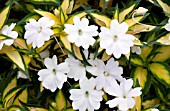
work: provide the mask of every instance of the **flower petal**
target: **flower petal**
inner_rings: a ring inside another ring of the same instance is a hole
[[[137,87],[131,90],[130,91],[127,96],[128,97],[133,97],[140,96],[142,94],[141,90],[142,88],[141,87]]]

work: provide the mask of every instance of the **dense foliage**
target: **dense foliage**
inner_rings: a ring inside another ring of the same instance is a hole
[[[169,0],[0,0],[0,110],[5,111],[70,111],[78,110],[83,111],[87,110],[90,111],[96,110],[103,111],[117,110],[142,111],[169,111],[170,107],[170,18],[170,4]]]

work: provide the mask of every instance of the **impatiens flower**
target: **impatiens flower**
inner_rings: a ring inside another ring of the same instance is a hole
[[[105,66],[104,62],[100,62],[100,69],[97,70],[101,70],[103,71],[99,71],[101,72],[97,74],[96,81],[96,87],[98,90],[104,88],[104,90],[108,87],[110,87],[112,83],[116,81],[116,80],[121,81],[123,80],[123,77],[120,75],[123,74],[123,68],[121,67],[119,67],[119,63],[112,58],[108,60],[106,65]]]
[[[140,53],[141,55],[141,48],[137,46],[132,46],[131,49],[132,49],[132,53],[135,53],[139,55]]]
[[[73,20],[74,24],[74,25],[69,24],[65,24],[65,28],[64,30],[68,35],[68,39],[71,43],[75,43],[75,45],[79,47],[81,46],[85,49],[88,49],[91,44],[92,46],[95,42],[95,38],[94,40],[93,36],[97,36],[98,34],[97,30],[98,28],[97,26],[93,25],[88,26],[89,24],[89,20],[86,18],[82,18],[82,20],[80,20],[80,18],[76,16],[75,16]]]
[[[112,20],[110,25],[110,29],[109,29],[105,27],[101,27],[101,32],[99,34],[100,39],[101,37],[100,46],[100,47],[106,49],[106,53],[109,55],[113,54],[115,56],[113,57],[120,58],[121,56],[121,54],[128,54],[130,51],[130,47],[134,45],[133,40],[135,40],[135,37],[133,35],[127,34],[125,33],[128,31],[128,27],[127,23],[123,22],[124,23],[119,24],[117,20]]]
[[[143,15],[149,10],[143,7],[139,7],[139,8],[135,10],[135,14],[139,15]]]
[[[26,32],[25,33],[24,37],[26,40],[27,44],[31,44],[32,43],[33,48],[39,47],[38,48],[44,45],[44,42],[49,40],[51,35],[52,35],[55,33],[50,29],[53,24],[54,26],[54,21],[49,19],[50,18],[44,17],[42,17],[37,21],[33,19],[31,19],[30,18],[29,23],[26,24],[25,27]]]
[[[120,85],[116,82],[113,83],[111,87],[107,87],[106,90],[106,92],[110,95],[115,96],[115,98],[105,103],[110,105],[108,106],[111,108],[118,106],[119,110],[127,111],[128,109],[133,108],[134,104],[135,106],[135,101],[133,97],[140,96],[142,94],[141,89],[143,88],[139,87],[135,87],[137,88],[132,89],[133,81],[132,79],[128,79],[128,80],[125,79],[124,81],[120,83]]]
[[[15,38],[16,39],[18,37],[18,33],[16,31],[12,31],[16,24],[17,23],[12,23],[10,26],[6,25],[2,28],[1,32],[2,34],[10,37],[10,39],[0,40],[0,51],[5,43],[7,45],[9,46],[13,44]]]
[[[29,79],[28,78],[22,71],[18,71],[17,79],[21,78],[25,79]]]
[[[168,31],[170,31],[170,17],[168,21],[169,22],[165,25],[165,29]]]
[[[150,111],[160,111],[158,109],[154,108]]]
[[[92,79],[87,80],[89,79],[85,79],[81,82],[80,83],[80,89],[71,89],[70,92],[71,94],[70,99],[73,100],[72,105],[74,110],[84,111],[88,110],[89,111],[94,111],[94,109],[97,110],[100,108],[100,101],[102,101],[102,96],[104,93],[100,90],[96,90],[94,89],[95,85],[95,81],[94,78],[90,78]]]
[[[80,62],[82,61],[77,60],[72,56],[69,54],[68,53],[68,57],[65,61],[68,63],[70,70],[67,75],[69,78],[74,78],[75,82],[76,81],[81,79],[82,81],[85,77],[86,79],[86,69],[85,65]]]
[[[44,63],[47,68],[48,69],[43,69],[38,72],[38,75],[41,76],[37,79],[40,81],[42,81],[42,86],[43,86],[47,89],[51,90],[53,93],[57,88],[57,86],[60,90],[61,89],[65,81],[66,83],[67,79],[66,73],[70,72],[69,71],[68,63],[66,62],[58,64],[57,63],[57,57],[54,55],[52,59],[50,58],[45,58]]]

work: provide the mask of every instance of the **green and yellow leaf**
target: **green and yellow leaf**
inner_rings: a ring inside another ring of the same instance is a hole
[[[132,56],[130,60],[132,63],[133,64],[137,66],[143,66],[144,64],[142,58],[139,56]]]
[[[11,80],[11,81],[6,87],[3,92],[3,96],[2,97],[4,98],[8,91],[17,86],[17,78],[16,77]]]
[[[68,40],[68,35],[66,34],[60,34],[60,39],[64,46],[68,51],[72,52],[71,45],[71,44]]]
[[[170,6],[162,1],[163,0],[156,0],[161,7],[162,7],[163,11],[170,14]]]
[[[160,43],[164,45],[170,45],[170,41],[169,36],[170,38],[170,33],[169,33],[164,36],[158,39],[156,42]]]
[[[134,19],[128,19],[123,22],[126,22],[128,25],[128,27],[131,27],[136,24],[140,22],[138,21],[141,21],[142,20],[144,16],[137,16],[139,17],[134,17]]]
[[[14,101],[13,104],[17,105],[22,106],[20,102],[19,101],[19,100],[23,102],[23,103],[27,103],[28,97],[28,93],[27,88],[25,89],[18,95],[17,96]]]
[[[20,54],[14,47],[10,46],[3,46],[2,50],[4,54],[5,53],[16,65],[24,71],[26,71],[25,66],[25,64]]]
[[[151,60],[154,61],[165,61],[169,59],[170,57],[170,49],[169,51],[170,47],[169,45],[167,46],[162,46],[160,47],[156,50],[154,51],[159,53]]]
[[[170,85],[170,66],[168,64],[161,62],[156,62],[151,64],[150,63],[149,68],[154,77],[158,80],[163,84],[167,86],[168,88]]]
[[[67,101],[62,91],[63,90],[59,90],[56,95],[55,101],[56,103],[56,107],[54,108],[58,111],[61,111],[65,109],[66,109],[67,105]]]
[[[82,54],[80,52],[80,48],[78,47],[74,44],[73,45],[73,50],[75,55],[79,60],[83,60]]]
[[[69,24],[73,24],[73,20],[75,16],[77,16],[81,18],[85,16],[86,14],[86,12],[79,12],[81,13],[77,13],[72,15],[67,19],[66,23]]]
[[[105,24],[105,27],[109,28],[110,26],[111,19],[108,17],[107,16],[95,13],[89,13],[96,19],[97,19]],[[97,24],[100,25],[102,24]]]
[[[1,10],[0,15],[0,30],[2,28],[8,18],[9,13],[10,9],[10,5],[8,5],[8,6]]]

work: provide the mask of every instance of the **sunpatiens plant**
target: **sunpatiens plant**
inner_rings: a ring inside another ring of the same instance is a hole
[[[169,111],[170,107],[170,4],[168,0],[78,0],[8,0],[6,1],[0,0],[0,89],[0,111],[89,111]]]

